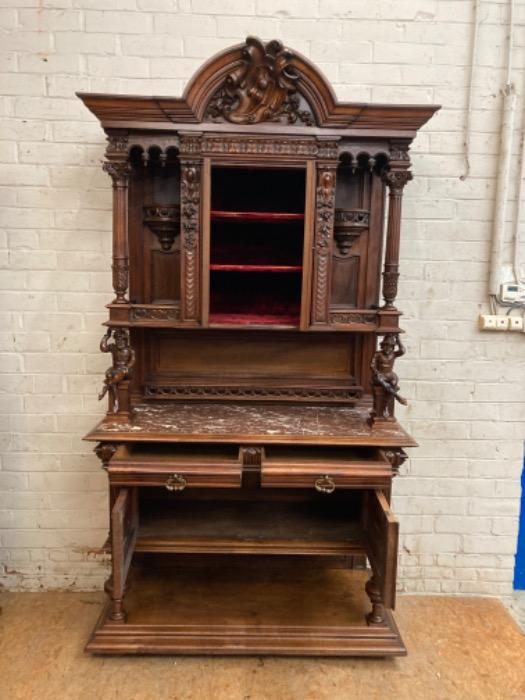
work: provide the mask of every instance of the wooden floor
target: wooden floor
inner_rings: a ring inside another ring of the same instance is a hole
[[[500,603],[494,600],[427,597],[402,597],[399,601],[396,617],[409,653],[408,657],[388,660],[340,659],[153,657],[91,657],[83,654],[83,647],[100,612],[103,595],[96,593],[26,593],[0,595],[0,697],[11,700],[235,700],[391,700],[523,700],[525,696],[525,638]]]

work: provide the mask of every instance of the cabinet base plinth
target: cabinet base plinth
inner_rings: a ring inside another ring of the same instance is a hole
[[[397,629],[391,613],[387,611],[384,625],[371,627],[319,627],[287,628],[252,626],[217,626],[209,625],[205,627],[194,625],[133,625],[112,623],[106,609],[86,647],[86,651],[97,654],[131,654],[237,655],[322,656],[357,656],[380,657],[406,655],[406,649]]]
[[[126,623],[116,623],[110,619],[110,604],[106,606],[85,649],[94,654],[178,654],[320,656],[398,656],[407,654],[390,609],[385,610],[384,623],[368,626],[365,618],[371,607],[364,588],[370,571],[320,568],[313,562],[294,560],[294,567],[285,567],[266,558],[256,564],[234,560],[228,567],[211,566],[169,567],[169,571],[135,570],[129,592],[123,603],[128,615]]]

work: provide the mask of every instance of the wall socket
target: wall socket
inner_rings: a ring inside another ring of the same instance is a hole
[[[522,316],[499,315],[481,314],[479,317],[479,326],[481,330],[505,331],[510,330],[519,332],[524,330],[524,320]]]
[[[524,321],[523,316],[509,316],[509,330],[518,331],[524,331]]]

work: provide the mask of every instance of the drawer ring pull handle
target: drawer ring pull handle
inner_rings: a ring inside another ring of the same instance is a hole
[[[334,480],[328,475],[324,475],[316,480],[314,485],[316,490],[321,493],[330,494],[335,491],[336,487]]]
[[[172,491],[181,491],[185,489],[187,485],[187,481],[185,477],[179,474],[175,473],[168,477],[165,486],[167,490]]]

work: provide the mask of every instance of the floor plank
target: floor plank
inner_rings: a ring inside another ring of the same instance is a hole
[[[98,593],[49,593],[4,593],[0,597],[0,697],[12,700],[157,700],[362,700],[523,700],[525,696],[525,638],[500,603],[492,599],[477,599],[407,596],[399,599],[396,617],[409,653],[406,658],[384,660],[372,659],[330,659],[159,657],[92,657],[84,654],[83,647],[100,612],[103,595]]]

